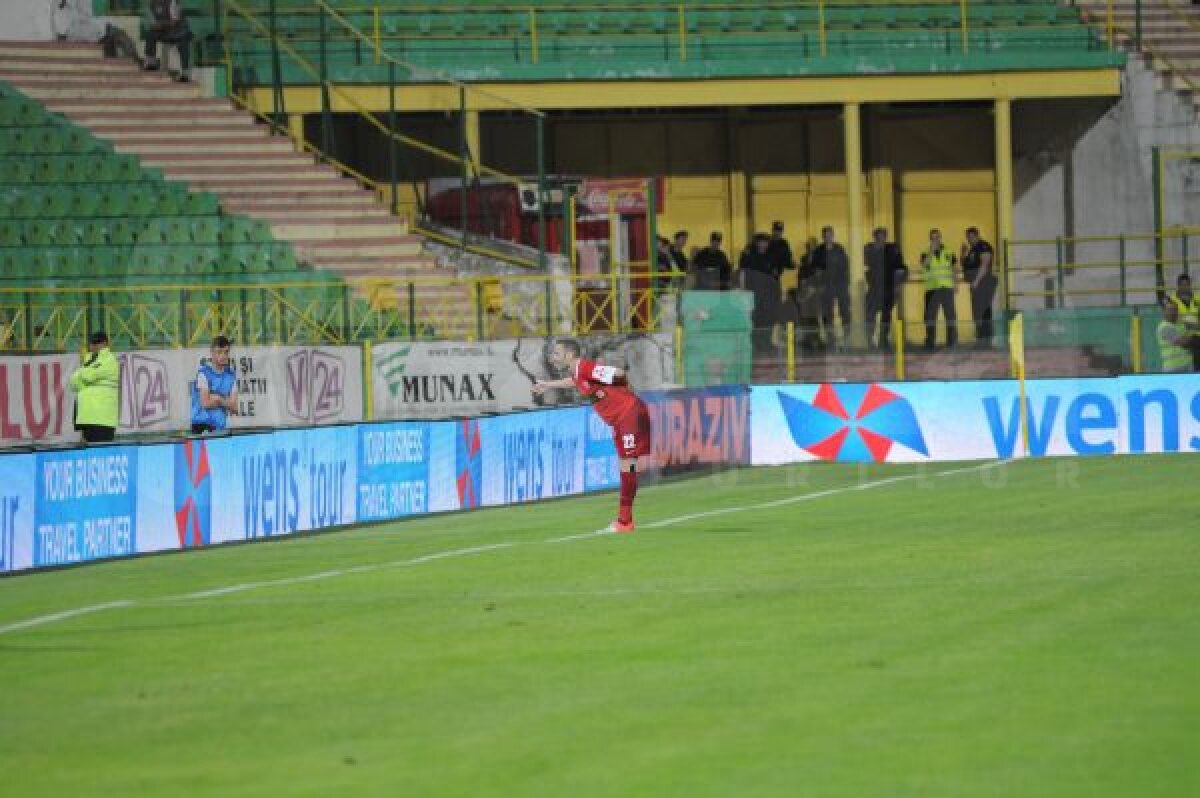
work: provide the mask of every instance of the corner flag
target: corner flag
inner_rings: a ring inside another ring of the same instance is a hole
[[[1025,356],[1023,314],[1018,311],[1010,322],[1009,327],[1009,344],[1011,363],[1011,374],[1018,380],[1019,390],[1019,411],[1021,435],[1025,455],[1029,456],[1028,404],[1025,387]]]

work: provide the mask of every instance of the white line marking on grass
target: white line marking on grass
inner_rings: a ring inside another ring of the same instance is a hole
[[[541,542],[547,544],[553,544],[573,541],[597,536],[601,535],[610,534],[610,530],[606,528],[598,530],[556,538],[548,539]]]
[[[387,563],[379,567],[399,567],[416,565],[442,559],[479,553],[521,545],[517,542],[501,542],[501,543],[437,552],[406,560]]]
[[[0,626],[0,635],[37,626],[56,622],[83,615],[110,609],[133,606],[135,602],[128,600],[120,600],[101,604],[62,611],[17,622],[4,626]]]
[[[136,600],[121,600],[48,614],[0,626],[0,635],[49,624],[101,611],[168,602],[195,600],[218,597],[254,589],[319,581],[349,574],[366,573],[394,567],[409,567],[439,560],[482,553],[531,543],[517,541],[498,543],[436,552],[408,559],[336,569],[304,575],[230,585],[155,599]],[[730,507],[669,518],[640,525],[644,529],[664,528],[700,518],[713,517],[732,513],[771,508],[923,478],[926,474],[909,474],[744,506]],[[939,472],[932,476],[945,477],[1005,465],[1011,460],[998,460]],[[555,544],[587,539],[609,533],[606,529],[540,541],[544,544]]]

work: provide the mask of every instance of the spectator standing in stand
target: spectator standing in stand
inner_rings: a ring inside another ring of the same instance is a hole
[[[971,227],[966,230],[966,241],[961,248],[963,276],[970,286],[972,314],[975,325],[976,347],[989,349],[994,332],[993,327],[993,302],[998,281],[994,273],[994,251],[990,243],[981,238],[978,228]]]
[[[812,251],[809,267],[813,273],[820,275],[823,287],[822,319],[825,329],[826,342],[828,346],[835,346],[836,338],[833,325],[834,310],[836,306],[842,329],[841,345],[845,346],[848,341],[851,320],[849,292],[849,262],[847,254],[842,246],[834,241],[834,229],[830,226],[822,227],[822,242]]]
[[[674,234],[672,243],[670,249],[670,254],[675,270],[686,275],[689,269],[689,260],[686,250],[689,234],[686,230],[679,230]]]
[[[1200,306],[1193,292],[1190,276],[1185,273],[1177,276],[1177,288],[1174,294],[1168,296],[1168,300],[1175,305],[1178,311],[1178,319],[1192,334],[1200,335]],[[1200,371],[1200,350],[1193,349],[1193,366],[1195,371]]]
[[[953,349],[957,342],[957,322],[954,291],[957,268],[956,257],[944,247],[941,231],[935,228],[930,231],[930,247],[921,256],[925,289],[925,304],[924,321],[926,329],[925,349],[932,352],[935,346],[938,309],[942,309],[946,325],[946,349]]]
[[[767,250],[770,260],[772,271],[776,279],[780,279],[785,271],[795,268],[795,263],[789,242],[784,237],[784,222],[775,220],[772,224],[772,228]]]
[[[887,241],[887,228],[879,227],[873,231],[873,239],[864,249],[867,289],[865,300],[866,343],[870,348],[877,339],[879,349],[888,349],[892,314],[895,303],[896,284],[904,279],[906,271],[902,255],[897,244]],[[878,339],[874,336],[877,316],[879,320]]]
[[[754,305],[752,317],[754,350],[756,354],[770,352],[773,348],[773,331],[779,317],[781,295],[779,278],[775,273],[770,250],[770,236],[757,232],[739,260],[738,280],[739,286],[754,293]]]
[[[1170,373],[1181,373],[1194,371],[1194,358],[1200,351],[1200,339],[1194,331],[1190,331],[1185,323],[1180,318],[1178,305],[1168,298],[1162,302],[1163,318],[1155,332],[1159,348],[1162,371]]]
[[[695,290],[729,290],[732,285],[732,266],[727,256],[721,248],[723,237],[719,231],[713,231],[710,236],[709,245],[698,252],[692,260],[691,269],[691,288]]]

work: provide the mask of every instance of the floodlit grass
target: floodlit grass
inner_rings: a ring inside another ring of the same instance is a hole
[[[598,529],[614,514],[613,494],[385,525],[280,542],[148,558],[0,580],[0,625],[120,600],[126,605],[0,634],[0,794],[18,796],[744,796],[1183,796],[1200,794],[1200,522],[1196,501],[1197,455],[1019,462],[939,476],[964,466],[800,467],[740,470],[642,488],[637,534],[543,541]],[[249,583],[246,589],[188,599],[187,593]],[[652,522],[716,510],[728,511],[655,527]],[[805,501],[757,506],[807,494],[823,494]]]

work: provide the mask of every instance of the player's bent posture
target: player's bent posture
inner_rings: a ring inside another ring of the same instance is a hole
[[[536,382],[532,390],[536,396],[548,390],[574,387],[585,397],[592,401],[594,410],[612,429],[619,459],[620,485],[618,517],[608,529],[621,533],[634,532],[633,505],[637,490],[637,458],[650,454],[650,420],[646,405],[628,386],[625,370],[581,358],[580,343],[571,339],[561,339],[555,343],[552,361],[557,368],[567,371],[570,376],[557,380]]]

